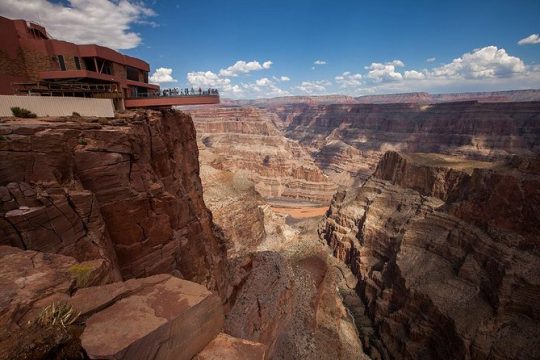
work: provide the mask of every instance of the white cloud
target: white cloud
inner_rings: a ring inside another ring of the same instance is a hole
[[[385,63],[373,63],[369,66],[366,66],[365,69],[369,71],[367,77],[377,83],[381,82],[394,81],[401,81],[403,78],[402,74],[396,71],[396,67],[403,67],[404,63],[400,60],[395,60]]]
[[[286,76],[282,76],[278,79],[281,81],[285,82],[290,81],[290,78]]]
[[[300,85],[296,87],[296,89],[301,91],[302,92],[310,95],[324,93],[331,84],[329,81],[324,80],[321,80],[317,81],[303,81]]]
[[[173,78],[172,74],[173,70],[170,68],[168,68],[161,67],[156,69],[149,79],[151,81],[150,82],[159,84],[162,83],[170,83],[177,82],[177,80]]]
[[[418,80],[423,79],[426,77],[424,73],[415,70],[411,70],[409,71],[405,71],[404,74],[404,79]]]
[[[477,79],[501,77],[509,77],[515,74],[525,72],[526,68],[524,62],[520,59],[516,57],[508,55],[504,48],[499,49],[495,46],[488,46],[480,49],[476,49],[469,53],[465,53],[461,57],[454,59],[451,63],[432,69],[429,75],[434,77],[457,78]]]
[[[358,73],[357,74],[353,74],[349,72],[344,72],[343,74],[335,77],[335,80],[338,85],[342,88],[352,88],[360,86],[362,82],[362,75]]]
[[[267,97],[286,96],[291,95],[289,92],[280,88],[271,80],[267,78],[262,78],[255,81],[255,83],[242,83],[242,86],[246,92],[244,96],[258,98],[263,97]]]
[[[315,63],[313,64],[318,65],[324,65],[328,63],[324,60],[317,60],[313,62]]]
[[[82,44],[94,43],[115,49],[129,49],[137,47],[142,41],[141,37],[130,29],[132,23],[156,25],[152,22],[148,22],[147,18],[155,15],[153,10],[145,6],[141,2],[132,0],[68,0],[66,4],[60,3],[55,3],[45,0],[1,0],[0,5],[0,15],[14,19],[23,19],[36,22],[46,27],[47,31],[55,38]]]
[[[531,34],[531,35],[518,41],[518,44],[521,45],[539,44],[540,42],[540,35],[538,34]]]
[[[427,62],[434,62],[436,59],[436,57],[429,57],[431,58],[427,58],[426,61]]]
[[[267,86],[273,83],[272,82],[270,79],[266,78],[262,78],[255,81],[258,86]]]
[[[234,77],[240,74],[245,74],[254,71],[265,69],[269,69],[273,63],[270,61],[265,61],[262,65],[257,61],[252,61],[248,62],[240,60],[234,64],[230,66],[225,69],[221,69],[219,73],[220,76],[229,77]]]

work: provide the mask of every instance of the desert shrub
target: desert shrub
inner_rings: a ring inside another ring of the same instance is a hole
[[[81,145],[87,145],[87,142],[85,138],[82,137],[78,139],[78,143]]]
[[[110,120],[106,118],[99,118],[98,121],[99,124],[102,125],[110,125]]]
[[[6,136],[0,135],[0,141],[7,141],[8,140]]]
[[[72,116],[75,117],[81,117],[80,113],[76,112],[72,112]]]
[[[68,268],[68,270],[74,277],[76,281],[77,288],[82,288],[88,286],[92,276],[92,272],[95,268],[91,265],[82,263],[80,264],[75,264]]]
[[[70,325],[74,323],[78,318],[80,314],[76,312],[74,308],[70,304],[59,302],[61,303],[54,303],[54,302],[42,309],[36,318],[34,322],[39,325],[46,328],[53,327],[60,327],[65,328]]]
[[[36,118],[37,116],[36,114],[31,112],[31,111],[24,108],[16,107],[11,107],[12,114],[16,117],[23,118]]]

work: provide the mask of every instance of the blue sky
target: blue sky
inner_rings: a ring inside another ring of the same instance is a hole
[[[114,47],[127,54],[145,59],[151,64],[153,79],[160,82],[163,87],[218,87],[226,97],[249,98],[288,95],[346,94],[353,95],[415,91],[448,92],[540,88],[540,38],[534,34],[540,34],[540,1],[328,1],[324,0],[266,1],[140,1],[84,0],[59,1],[35,0],[0,0],[0,14],[10,17],[21,17],[41,21],[56,38],[80,42],[95,42]]]

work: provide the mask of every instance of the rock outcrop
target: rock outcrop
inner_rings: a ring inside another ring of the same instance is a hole
[[[230,171],[220,170],[204,163],[207,154],[201,153],[201,179],[203,183],[205,203],[212,212],[214,221],[224,232],[227,245],[227,256],[231,258],[255,251],[259,244],[266,238],[264,212],[265,201],[256,190],[253,183],[240,173],[234,173]]]
[[[194,360],[224,360],[228,359],[249,360],[264,360],[266,353],[266,346],[262,344],[233,337],[223,333],[221,333],[212,341],[196,356],[195,355]]]
[[[298,141],[308,149],[318,166],[326,173],[344,185],[358,184],[360,179],[365,180],[374,170],[381,156],[387,151],[439,153],[449,155],[455,155],[478,160],[498,160],[512,154],[530,155],[540,151],[538,140],[540,136],[540,102],[481,103],[474,101],[433,104],[344,104],[309,106],[291,120],[285,132],[287,137]],[[351,168],[351,163],[358,163],[358,168]],[[351,146],[355,151],[347,150]]]
[[[82,347],[91,359],[170,359],[189,360],[198,353],[219,334],[223,326],[223,310],[219,296],[211,293],[204,286],[177,278],[170,275],[155,275],[147,278],[131,279],[124,283],[115,283],[95,288],[80,289],[69,301],[75,309],[81,310],[83,316],[89,316],[85,322],[85,328],[81,336]]]
[[[213,162],[209,165],[236,172],[243,170],[254,184],[257,191],[267,199],[277,198],[328,203],[336,188],[319,169],[314,163],[310,155],[296,142],[286,139],[276,126],[276,116],[266,111],[254,108],[226,107],[208,107],[188,110],[193,117],[202,150],[211,152],[214,156]]]
[[[225,293],[225,251],[223,241],[216,232],[209,212],[204,204],[199,174],[198,151],[194,127],[190,117],[179,112],[162,112],[149,111],[126,114],[114,120],[79,118],[81,117],[5,120],[0,125],[0,184],[1,204],[0,223],[1,243],[25,249],[70,255],[79,261],[102,259],[108,264],[110,280],[148,276],[153,274],[175,272],[184,277]]]
[[[100,272],[94,262],[78,263],[74,258],[63,255],[24,250],[8,246],[0,246],[0,332],[0,359],[25,359],[30,358],[65,359],[85,358],[96,359],[190,359],[207,346],[222,330],[224,321],[222,299],[201,285],[166,274],[95,286],[90,281],[82,288],[79,283],[83,273],[88,280],[93,279],[92,274]],[[65,313],[54,314],[43,323],[38,321],[46,310],[62,304],[69,304],[75,322],[59,323]]]
[[[347,264],[359,280],[357,291],[361,297],[374,331],[361,337],[372,358],[534,359],[540,351],[540,310],[537,300],[540,295],[540,257],[538,251],[539,238],[537,228],[540,218],[538,191],[540,176],[536,160],[516,160],[501,167],[470,170],[461,165],[456,169],[449,169],[454,161],[442,161],[439,156],[429,159],[426,154],[406,156],[388,152],[381,161],[375,174],[358,189],[336,193],[326,219],[319,226],[320,235],[331,248],[335,256]],[[437,163],[430,169],[428,159]]]

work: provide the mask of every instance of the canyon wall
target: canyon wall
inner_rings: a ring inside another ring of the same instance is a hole
[[[72,256],[79,261],[102,259],[108,264],[109,277],[104,282],[163,273],[173,273],[217,290],[223,295],[226,291],[225,269],[226,253],[224,242],[214,226],[211,216],[204,203],[199,175],[198,149],[193,124],[189,116],[175,111],[163,112],[147,111],[127,114],[111,120],[74,117],[34,119],[6,119],[0,125],[0,191],[1,195],[0,244],[26,249]]]
[[[540,310],[537,300],[540,295],[540,260],[538,226],[540,222],[539,193],[540,183],[539,158],[514,158],[506,163],[478,168],[464,166],[465,158],[455,168],[456,158],[441,159],[440,155],[412,154],[405,156],[392,152],[384,155],[374,175],[357,188],[336,193],[326,218],[319,226],[320,236],[331,248],[335,256],[347,264],[359,280],[357,291],[362,300],[374,331],[361,334],[364,345],[371,358],[534,359],[540,351]]]
[[[418,104],[384,104],[322,105],[305,108],[291,120],[285,131],[286,137],[297,140],[309,150],[318,166],[335,182],[343,186],[357,185],[374,171],[379,159],[386,150],[393,150],[404,152],[431,152],[461,156],[481,160],[501,159],[510,154],[532,154],[540,151],[540,102],[504,103],[480,103],[472,101],[466,102],[424,105]]]
[[[255,185],[255,189],[264,197],[268,199],[283,199],[297,201],[328,202],[336,188],[327,178],[314,163],[312,158],[297,142],[286,139],[276,127],[276,116],[266,111],[254,108],[226,107],[206,107],[187,109],[193,118],[197,131],[201,148],[213,154],[212,166],[231,171],[244,171]]]

